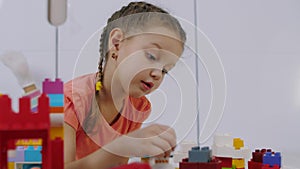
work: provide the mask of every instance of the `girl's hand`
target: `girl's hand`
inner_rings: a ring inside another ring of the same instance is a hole
[[[129,135],[124,135],[115,140],[111,143],[102,148],[107,151],[116,155],[126,157],[168,157],[173,150],[176,145],[176,135],[174,129],[164,125],[155,124],[135,131],[128,134]]]

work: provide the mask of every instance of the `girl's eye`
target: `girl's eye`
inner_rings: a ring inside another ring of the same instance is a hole
[[[147,53],[148,60],[149,59],[154,61],[157,60],[155,56],[150,53]]]
[[[162,72],[163,74],[167,74],[169,72],[164,68],[163,67]]]

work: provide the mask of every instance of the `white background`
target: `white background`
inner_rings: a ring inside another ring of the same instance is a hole
[[[249,0],[245,1],[237,0],[218,1],[214,0],[209,1],[199,0],[197,8],[198,27],[210,40],[216,49],[223,64],[227,85],[227,94],[223,117],[217,129],[217,133],[230,133],[235,137],[240,137],[245,140],[245,144],[252,149],[257,148],[270,148],[283,153],[284,164],[291,167],[300,168],[300,163],[295,160],[300,158],[300,122],[300,1],[296,0]],[[19,50],[24,53],[29,63],[31,71],[39,87],[45,78],[55,78],[55,28],[47,22],[47,0],[0,0],[0,52],[11,50]],[[68,0],[68,17],[66,23],[59,27],[60,38],[59,51],[59,76],[63,81],[67,81],[80,74],[96,71],[98,59],[98,44],[99,33],[89,40],[90,44],[84,50],[89,51],[78,56],[81,49],[92,34],[102,28],[111,14],[130,1],[113,0],[115,1],[101,0],[80,1]],[[157,122],[172,125],[176,121],[181,121],[180,125],[193,127],[192,131],[186,131],[186,140],[196,140],[195,123],[182,119],[176,119],[180,113],[187,113],[195,112],[195,94],[182,100],[180,90],[183,84],[167,77],[160,90],[149,96],[153,106],[153,114],[147,122]],[[160,1],[150,0],[167,10],[172,14],[192,24],[194,20],[194,0],[179,1],[169,0]],[[13,106],[17,108],[17,98],[23,94],[13,75],[4,65],[0,63],[0,93],[8,93],[13,99]],[[202,124],[209,110],[212,90],[208,76],[208,71],[200,64],[200,114]],[[183,72],[186,67],[195,72],[194,56],[186,52],[183,60],[188,66],[179,64],[173,72]],[[193,29],[187,28],[189,45],[194,45]],[[180,109],[180,104],[188,102],[193,105],[187,112]],[[190,82],[190,89],[193,94],[195,87],[193,81]],[[187,75],[177,73],[178,77]],[[79,62],[75,67],[77,58]],[[210,139],[206,144],[212,143]],[[201,46],[197,49],[201,51]]]

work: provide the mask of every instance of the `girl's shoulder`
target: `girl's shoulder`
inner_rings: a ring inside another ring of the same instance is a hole
[[[71,95],[78,94],[85,94],[89,93],[94,92],[95,88],[94,90],[95,78],[96,74],[94,73],[90,74],[88,74],[77,77],[71,80],[64,84],[64,94],[66,95],[68,95],[73,94]]]
[[[151,104],[149,100],[144,96],[143,97],[137,98],[129,97],[130,102],[136,110],[141,111],[150,111],[151,108]]]
[[[126,104],[122,113],[123,116],[132,121],[136,122],[141,123],[146,120],[149,116],[151,111],[151,104],[149,100],[144,96],[143,97],[137,98],[129,97],[129,99],[127,99]]]

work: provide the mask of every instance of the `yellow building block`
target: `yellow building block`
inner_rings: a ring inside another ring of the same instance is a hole
[[[17,139],[16,146],[41,146],[42,144],[42,139],[19,139],[18,141]]]
[[[8,162],[8,169],[15,169],[15,163],[13,162]]]
[[[238,138],[234,138],[233,141],[233,146],[234,146],[236,150],[238,150],[243,147],[244,147],[244,141],[242,139]]]
[[[64,132],[63,127],[51,127],[50,130],[50,136],[51,140],[53,140],[57,137],[62,138],[60,139],[64,139]]]
[[[234,165],[236,169],[243,168],[245,168],[245,160],[243,159],[233,159],[232,161],[232,165]]]

